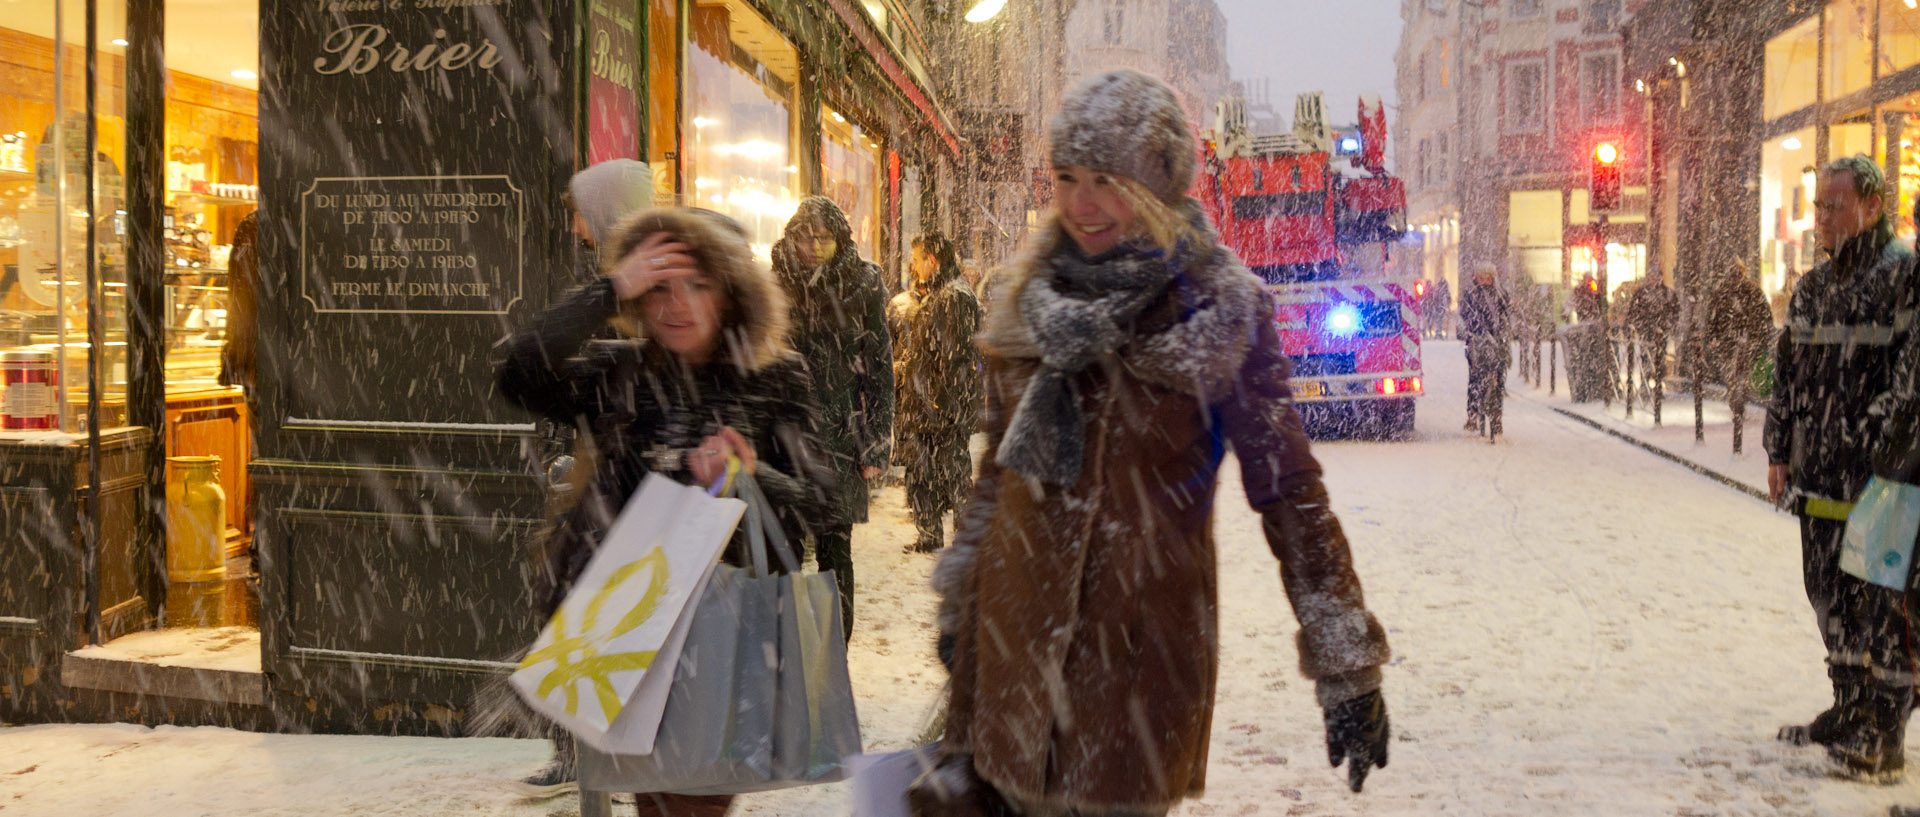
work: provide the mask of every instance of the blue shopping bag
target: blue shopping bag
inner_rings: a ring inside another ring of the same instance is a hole
[[[1842,570],[1870,583],[1900,591],[1906,589],[1916,538],[1920,536],[1920,487],[1875,476],[1869,481],[1848,517],[1839,564]]]

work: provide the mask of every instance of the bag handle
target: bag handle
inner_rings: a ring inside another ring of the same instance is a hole
[[[757,577],[769,575],[768,546],[788,573],[799,573],[801,569],[797,559],[771,505],[753,477],[742,470],[733,477],[728,493],[748,503],[744,522],[748,527],[750,556],[754,573]]]

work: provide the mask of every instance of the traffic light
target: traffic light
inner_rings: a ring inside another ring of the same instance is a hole
[[[1597,213],[1613,212],[1619,208],[1622,194],[1620,164],[1623,157],[1618,145],[1610,140],[1595,143],[1591,157],[1590,184],[1590,209]]]

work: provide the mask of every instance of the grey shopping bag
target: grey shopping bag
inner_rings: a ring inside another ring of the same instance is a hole
[[[846,662],[836,585],[832,573],[804,576],[763,495],[749,478],[736,479],[735,491],[746,503],[752,568],[717,567],[697,605],[668,696],[654,751],[648,755],[615,755],[582,746],[579,767],[581,788],[592,791],[670,792],[688,794],[739,794],[844,779],[843,758],[861,753],[858,723]],[[774,574],[768,566],[769,550],[790,572]]]

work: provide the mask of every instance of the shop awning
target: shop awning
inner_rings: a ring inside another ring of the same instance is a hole
[[[846,25],[862,48],[927,121],[929,128],[936,133],[956,158],[960,155],[959,143],[950,117],[926,90],[931,84],[922,76],[906,67],[890,41],[873,28],[871,19],[863,12],[855,8],[849,0],[829,0],[830,5]]]

